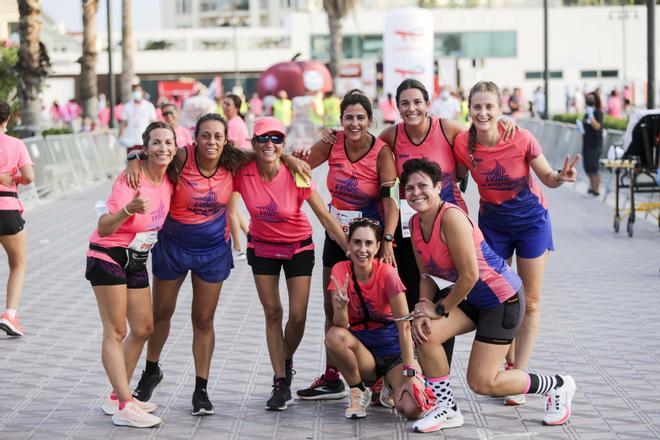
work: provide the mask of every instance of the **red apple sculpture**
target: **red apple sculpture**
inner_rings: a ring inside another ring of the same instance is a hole
[[[258,81],[257,91],[261,98],[269,94],[277,95],[280,90],[284,90],[287,92],[289,99],[298,96],[305,95],[307,90],[315,92],[320,91],[325,92],[333,90],[333,82],[329,71],[324,64],[317,61],[297,61],[297,57],[301,54],[297,54],[291,61],[278,63],[270,67],[261,74]]]

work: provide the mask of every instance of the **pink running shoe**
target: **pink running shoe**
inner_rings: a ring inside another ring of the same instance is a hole
[[[0,329],[6,332],[10,336],[24,336],[24,334],[17,315],[12,319],[6,310],[0,318]]]

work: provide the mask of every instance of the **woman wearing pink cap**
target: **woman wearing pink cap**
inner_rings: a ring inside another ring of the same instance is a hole
[[[272,394],[265,408],[271,410],[284,410],[293,401],[290,388],[293,374],[292,367],[292,358],[303,336],[314,260],[314,244],[311,237],[312,229],[308,219],[300,208],[306,200],[332,239],[345,251],[348,247],[346,238],[340,225],[329,213],[315,188],[314,183],[295,176],[281,162],[286,137],[284,125],[275,118],[267,117],[256,121],[252,143],[257,158],[238,171],[234,179],[234,188],[241,194],[251,216],[248,239],[247,260],[252,269],[256,287],[266,316],[266,333],[270,358],[275,375]],[[282,331],[282,318],[283,312],[278,289],[281,269],[284,269],[289,299],[288,321]]]

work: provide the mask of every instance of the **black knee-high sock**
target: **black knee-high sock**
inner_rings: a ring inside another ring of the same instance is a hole
[[[539,394],[543,395],[547,393],[554,388],[562,386],[564,382],[562,378],[558,375],[554,376],[546,376],[534,374],[529,374],[529,387],[526,394]]]

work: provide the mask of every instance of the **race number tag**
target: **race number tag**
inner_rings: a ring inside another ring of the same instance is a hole
[[[409,227],[409,220],[415,213],[414,209],[411,208],[406,199],[400,199],[400,217],[402,233],[402,237],[409,238],[411,234]]]
[[[340,210],[329,204],[329,210],[330,214],[336,218],[340,224],[345,234],[348,234],[349,226],[351,221],[357,218],[362,218],[362,212],[358,211]]]
[[[148,231],[146,232],[141,232],[136,234],[135,237],[128,247],[129,248],[139,252],[148,252],[156,244],[157,240],[157,231]]]

